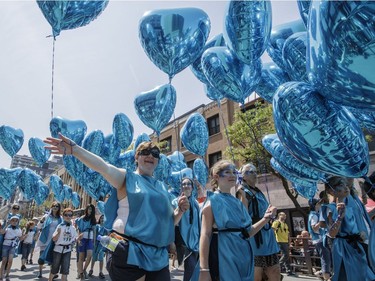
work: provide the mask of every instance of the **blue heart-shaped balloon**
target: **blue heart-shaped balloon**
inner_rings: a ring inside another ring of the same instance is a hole
[[[273,96],[279,86],[284,83],[290,81],[288,74],[280,68],[273,62],[269,63],[264,63],[262,67],[261,78],[255,90],[257,94],[258,94],[269,103],[272,103]]]
[[[306,67],[306,60],[307,38],[307,32],[297,32],[292,35],[285,41],[284,46],[282,50],[282,56],[284,63],[284,70],[289,76],[293,81],[304,81],[308,82]]]
[[[209,84],[205,84],[204,86],[204,90],[206,94],[207,97],[212,100],[217,101],[218,104],[220,104],[221,99],[225,98],[224,97],[224,95],[218,90],[213,87]]]
[[[357,121],[354,117],[345,107],[337,105],[327,100],[323,97],[309,84],[301,82],[289,82],[280,86],[275,95],[273,101],[273,110],[275,125],[279,138],[283,144],[297,159],[310,166],[329,174],[334,174],[346,177],[358,178],[366,175],[369,167],[369,157],[368,146],[361,129]]]
[[[83,147],[87,150],[97,155],[101,155],[103,150],[103,148],[105,141],[104,135],[102,131],[100,130],[97,130],[93,131],[86,136],[83,142]]]
[[[203,187],[205,187],[207,183],[209,175],[209,172],[206,164],[203,159],[199,158],[198,158],[194,161],[193,166],[193,168],[194,176]]]
[[[172,186],[177,192],[177,190],[180,191],[181,189],[181,183],[183,178],[188,178],[193,179],[193,172],[191,168],[185,168],[179,171],[172,172],[170,177],[168,178],[168,182],[170,186]]]
[[[43,179],[33,171],[27,168],[24,168],[22,172],[20,173],[19,178],[18,185],[23,194],[25,199],[29,200],[33,199],[35,195],[38,191],[38,181]]]
[[[208,141],[209,137],[207,125],[205,118],[201,114],[197,113],[192,113],[187,120],[181,130],[180,134],[181,140],[185,147],[191,152],[201,156],[204,156],[207,150],[208,146]]]
[[[141,93],[137,95],[134,101],[134,106],[137,114],[141,121],[147,126],[155,131],[159,136],[161,130],[167,125],[170,119],[173,114],[176,104],[176,92],[174,88],[171,84],[167,84],[157,87],[150,91]]]
[[[45,149],[45,143],[41,139],[34,137],[33,137],[29,139],[28,145],[30,153],[35,162],[41,167],[45,163],[46,163],[50,156],[50,150]]]
[[[64,200],[70,201],[72,197],[72,192],[73,192],[72,188],[68,185],[64,184]]]
[[[50,191],[47,185],[41,180],[39,180],[37,184],[37,190],[38,190],[36,194],[34,199],[37,205],[39,206],[43,204],[45,202],[49,195]]]
[[[151,141],[151,140],[148,134],[144,133],[143,133],[139,135],[138,135],[134,143],[134,150],[135,152],[140,143],[144,142],[148,142]]]
[[[70,120],[60,117],[54,117],[50,122],[50,128],[51,136],[55,138],[58,138],[58,134],[60,133],[65,136],[73,140],[73,141],[79,145],[81,144],[85,136],[87,131],[87,127],[85,122],[81,120]]]
[[[83,164],[83,163],[73,156],[69,155],[65,155],[67,156],[63,156],[63,162],[66,169],[71,176],[81,185],[82,185],[83,179],[82,179],[84,171],[88,168]]]
[[[308,181],[295,176],[290,174],[285,168],[272,157],[270,161],[270,163],[273,169],[282,175],[284,178],[293,183],[296,184],[303,186],[312,188],[316,188],[317,186],[317,182],[312,181]]]
[[[133,136],[134,130],[133,125],[129,118],[124,114],[122,113],[117,113],[114,118],[112,127],[113,135],[121,149],[127,149],[130,145],[133,140]]]
[[[159,69],[168,74],[170,79],[176,74],[188,66],[197,59],[200,55],[208,37],[210,30],[210,23],[208,15],[202,10],[195,8],[181,8],[177,9],[170,9],[156,10],[148,12],[141,18],[139,25],[139,37],[143,48],[149,58]]]
[[[21,171],[24,169],[20,168],[9,169],[5,168],[0,168],[0,196],[1,196],[7,200],[11,198],[11,197],[14,193],[17,187],[18,182]]]
[[[106,7],[108,3],[108,0],[101,1],[97,0],[95,1],[36,1],[43,14],[52,28],[54,37],[58,36],[61,30],[65,30],[77,28],[86,25],[99,16]]]
[[[97,203],[97,207],[100,213],[103,214],[104,214],[105,210],[105,203],[102,201],[98,201]]]
[[[0,125],[0,143],[6,153],[12,157],[20,150],[23,144],[24,140],[24,135],[22,130],[20,129],[16,129],[9,126],[2,125],[1,127]]]
[[[375,11],[375,2],[371,1],[313,1],[311,7],[308,28],[309,26],[309,38],[308,43],[307,66],[309,80],[320,93],[328,99],[342,105],[371,110],[375,110],[375,73],[374,69],[375,61],[374,43],[375,37],[374,17]]]
[[[230,52],[230,50],[225,47],[214,47],[205,51],[202,57],[202,67],[204,73],[211,85],[217,90],[221,92],[221,94],[227,98],[240,103],[244,103],[244,101],[254,90],[260,79],[261,69],[261,64],[260,60],[257,60],[250,65],[246,64],[242,62]]]
[[[267,49],[267,52],[274,62],[282,69],[284,68],[284,63],[282,57],[282,50],[284,46],[285,41],[293,34],[297,32],[307,31],[306,30],[305,26],[302,20],[298,20],[290,22],[284,24],[278,25],[272,28],[271,34]]]
[[[93,198],[93,199],[98,200],[100,195],[99,193],[101,182],[102,184],[103,177],[97,172],[90,169],[87,169],[83,175],[83,181],[84,181],[83,185],[82,185],[86,193]]]
[[[72,195],[72,204],[74,208],[78,208],[80,205],[80,196],[76,193],[78,192],[73,192]]]
[[[203,49],[201,54],[190,66],[190,68],[195,76],[202,82],[205,84],[209,84],[209,83],[205,75],[204,75],[201,63],[201,58],[204,51],[212,47],[222,46],[226,46],[224,38],[222,34],[219,34],[207,42]]]
[[[155,168],[153,176],[157,179],[161,181],[165,181],[170,177],[172,170],[170,163],[168,159],[164,154],[160,154],[160,158],[157,167]]]
[[[308,199],[314,198],[314,197],[318,191],[318,190],[317,186],[314,187],[298,185],[299,184],[293,184],[292,182],[292,186],[298,193],[299,194],[305,198]]]
[[[114,134],[110,134],[105,137],[104,147],[103,145],[103,147],[101,157],[105,160],[111,164],[115,165],[117,162],[121,152],[121,149],[113,135]]]
[[[64,184],[60,177],[57,175],[53,175],[55,174],[51,175],[49,181],[49,185],[51,189],[52,192],[56,198],[60,198],[61,193],[64,193]],[[65,199],[61,200],[58,201],[61,202]],[[63,198],[65,197],[64,195]]]
[[[266,49],[270,36],[272,24],[272,16],[271,1],[246,1],[230,0],[226,13],[223,34],[228,47],[243,63],[250,64],[259,59]]]
[[[170,162],[170,166],[171,164],[172,171],[179,171],[187,167],[184,156],[181,152],[177,151],[174,151],[173,153],[167,156],[167,157]]]
[[[367,111],[363,111],[363,110],[351,107],[346,107],[354,116],[357,120],[358,121],[360,126],[362,129],[366,129],[371,131],[375,131],[375,112]]]
[[[124,153],[120,154],[120,155],[117,161],[116,166],[120,168],[126,169],[128,171],[135,171],[137,166],[136,167],[135,156],[135,151],[133,150],[129,150]]]

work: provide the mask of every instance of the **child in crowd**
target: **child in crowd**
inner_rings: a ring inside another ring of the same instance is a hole
[[[71,221],[73,215],[73,211],[70,207],[63,210],[63,223],[59,224],[53,234],[52,239],[55,243],[53,254],[53,261],[49,277],[49,281],[52,281],[54,277],[60,269],[61,277],[61,281],[66,281],[69,273],[70,263],[71,257],[72,245],[75,241],[77,237],[77,233],[76,230],[72,224]]]
[[[26,269],[26,265],[32,246],[33,245],[35,241],[36,227],[34,221],[30,221],[26,224],[26,228],[24,228],[23,235],[23,241],[21,244],[21,250],[22,254],[21,263],[22,263],[21,267],[21,271],[23,271]]]
[[[19,242],[22,235],[22,230],[18,227],[19,223],[19,216],[13,215],[9,221],[10,225],[6,228],[1,230],[0,233],[4,235],[4,240],[2,250],[2,262],[0,270],[0,280],[3,280],[4,271],[6,271],[5,275],[6,281],[10,280],[9,277],[10,271],[12,266],[13,258],[15,254],[16,247],[17,247]]]

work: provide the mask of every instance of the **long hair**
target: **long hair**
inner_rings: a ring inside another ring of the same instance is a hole
[[[53,214],[53,210],[52,206],[57,205],[59,206],[57,213],[56,211],[56,216],[57,218],[61,216],[61,204],[59,202],[55,201],[53,201],[51,205],[50,214],[50,215],[54,216]]]
[[[96,225],[95,210],[95,206],[92,204],[88,204],[85,209],[85,213],[84,216],[83,216],[86,221],[89,220],[91,223],[91,225]],[[88,209],[91,208],[91,212],[90,216],[88,213]]]
[[[214,175],[218,175],[221,172],[226,169],[230,166],[234,166],[234,165],[231,161],[227,160],[220,160],[213,165],[210,172],[211,179],[210,183],[212,187],[212,190],[215,191],[218,189],[218,183],[216,179],[214,179]]]

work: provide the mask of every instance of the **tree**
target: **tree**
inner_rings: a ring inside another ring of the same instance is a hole
[[[307,217],[307,214],[301,207],[297,200],[298,193],[290,189],[287,180],[284,178],[271,167],[270,162],[271,156],[265,149],[262,144],[262,139],[265,135],[275,133],[275,129],[272,114],[272,106],[268,104],[264,104],[258,101],[249,110],[242,109],[235,112],[234,121],[232,125],[228,127],[228,136],[231,143],[231,147],[228,147],[225,153],[227,157],[229,157],[238,162],[243,163],[251,162],[258,166],[260,173],[270,173],[280,178],[287,195],[291,199],[297,210]]]

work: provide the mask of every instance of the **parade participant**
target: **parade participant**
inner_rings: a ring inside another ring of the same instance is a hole
[[[198,260],[199,250],[200,223],[200,210],[198,201],[194,198],[193,193],[193,189],[194,185],[193,181],[189,178],[183,178],[181,184],[181,189],[182,191],[188,199],[190,204],[190,210],[184,213],[178,226],[180,231],[183,242],[183,246],[184,252],[183,256],[184,266],[184,274],[183,281],[189,281],[192,276]]]
[[[335,176],[331,176],[325,184],[326,193],[330,196],[330,204],[321,207],[321,221],[324,221],[328,229],[327,236],[331,239],[332,243],[333,275],[331,278],[332,281],[355,280],[375,280],[375,276],[369,266],[366,258],[366,254],[361,244],[362,240],[352,207],[344,205],[345,199],[350,192],[346,178]]]
[[[62,222],[61,213],[61,205],[58,201],[54,201],[51,206],[50,212],[42,217],[37,226],[40,231],[40,234],[36,246],[40,248],[40,257],[42,256],[44,251],[51,240],[54,232],[57,226]],[[42,278],[42,272],[44,263],[43,259],[39,258],[38,261],[39,267],[39,271],[38,278]]]
[[[374,273],[375,271],[375,220],[373,220],[372,226],[370,234],[369,241],[368,253],[369,263]],[[367,195],[371,200],[375,201],[375,172],[373,172],[369,177],[369,179],[364,182],[363,186],[364,190]]]
[[[21,262],[21,271],[24,271],[26,268],[26,262],[27,264],[29,253],[30,255],[31,248],[34,242],[34,239],[36,231],[36,227],[34,221],[29,221],[24,229],[23,234],[23,240],[20,246],[21,248],[22,255]]]
[[[5,270],[5,277],[7,281],[10,280],[9,276],[12,265],[14,255],[20,239],[22,235],[22,230],[18,227],[19,223],[19,217],[15,215],[9,219],[9,226],[6,228],[1,230],[0,233],[4,235],[4,239],[2,249],[2,262],[0,270],[0,279],[1,281]]]
[[[31,265],[33,264],[33,256],[35,248],[36,242],[38,239],[40,232],[40,231],[37,226],[39,222],[39,219],[35,217],[31,220],[34,222],[35,228],[34,226],[35,233],[32,245],[31,246],[30,253],[30,257],[28,261],[27,259],[27,263]]]
[[[71,221],[73,215],[73,211],[70,207],[63,210],[63,223],[59,224],[53,234],[52,239],[55,243],[53,250],[53,261],[51,266],[51,270],[49,276],[49,281],[52,281],[60,269],[61,277],[61,281],[66,281],[68,276],[69,272],[71,257],[71,253],[73,244],[78,236],[76,230],[72,224]]]
[[[279,261],[280,266],[285,268],[287,274],[289,275],[293,275],[295,274],[291,271],[289,255],[290,249],[290,241],[289,228],[286,222],[286,215],[283,211],[278,214],[278,219],[273,222],[272,227],[274,231],[276,239],[277,242],[280,248],[281,253],[281,257]]]
[[[172,206],[168,192],[163,188],[162,183],[154,178],[153,174],[160,157],[160,149],[151,142],[142,142],[137,148],[135,154],[135,160],[137,164],[137,168],[135,172],[125,170],[106,163],[103,159],[79,146],[69,139],[60,134],[58,138],[47,138],[44,142],[50,145],[47,149],[53,154],[59,154],[72,155],[82,162],[88,167],[100,173],[113,187],[110,198],[106,201],[105,212],[106,219],[105,224],[106,228],[112,229],[111,235],[120,241],[108,261],[107,267],[112,281],[156,280],[161,281],[170,280],[168,248],[174,238],[174,225],[178,223],[183,213],[189,209],[189,200],[183,195],[178,198],[178,206],[174,211]]]
[[[211,170],[211,184],[214,188],[214,192],[208,192],[206,201],[202,210],[202,219],[200,243],[200,274],[199,281],[214,280],[226,281],[239,280],[253,280],[254,276],[254,264],[250,238],[256,234],[263,226],[267,224],[276,213],[276,208],[271,206],[267,210],[263,218],[253,225],[247,209],[240,200],[231,195],[230,191],[236,184],[237,176],[237,172],[234,165],[229,161],[221,160],[215,163]],[[246,197],[244,193],[240,195]]]
[[[314,245],[317,252],[320,258],[321,262],[321,270],[313,274],[315,275],[321,277],[325,280],[329,280],[330,276],[331,268],[331,257],[330,248],[323,246],[323,237],[325,234],[326,230],[321,227],[319,217],[320,219],[320,212],[321,204],[322,200],[310,199],[309,201],[310,211],[308,219],[308,230],[310,235],[312,239],[312,244]]]
[[[94,266],[96,261],[99,261],[99,277],[100,279],[104,279],[105,277],[103,273],[104,260],[105,250],[101,244],[98,239],[95,239],[94,244],[94,248],[91,266],[91,268],[88,274],[89,277],[93,276],[93,272]],[[99,236],[97,235],[103,236],[108,234],[108,231],[105,229],[104,224],[104,215],[101,215],[96,225],[95,233],[95,237]]]
[[[75,221],[79,235],[78,236],[78,248],[77,250],[79,254],[78,259],[77,269],[81,280],[88,278],[87,269],[90,264],[94,247],[94,233],[96,224],[95,213],[95,206],[91,204],[86,206],[84,215]]]
[[[279,260],[277,255],[279,251],[279,247],[276,241],[275,235],[270,224],[266,223],[259,232],[254,235],[250,240],[254,256],[254,281],[261,281],[264,273],[266,275],[269,281],[280,281],[280,269]],[[239,171],[242,176],[242,181],[240,184],[240,188],[244,191],[243,193],[237,192],[236,196],[240,199],[247,208],[253,224],[261,220],[269,207],[269,203],[263,193],[256,187],[257,177],[256,167],[250,163],[242,166]],[[246,196],[242,198],[241,193]]]

